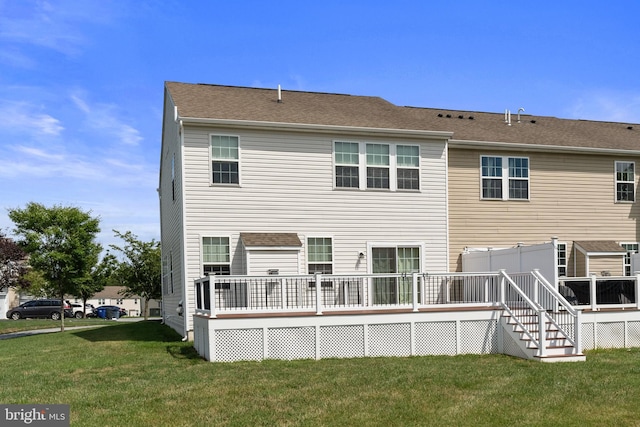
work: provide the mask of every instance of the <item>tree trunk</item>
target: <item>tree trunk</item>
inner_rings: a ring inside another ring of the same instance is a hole
[[[144,312],[144,319],[145,321],[148,320],[149,314],[149,300],[151,300],[147,297],[145,297]]]

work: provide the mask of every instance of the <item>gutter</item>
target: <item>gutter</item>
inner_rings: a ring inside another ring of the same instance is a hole
[[[594,154],[632,155],[636,156],[640,155],[640,150],[599,148],[572,146],[549,145],[516,143],[511,143],[488,141],[458,140],[451,139],[448,144],[452,148],[471,149],[484,148],[482,149],[493,148],[497,148],[506,150],[527,151],[533,151],[565,153],[574,153],[578,152]]]
[[[216,119],[185,117],[179,117],[179,120],[184,124],[249,128],[265,130],[283,130],[320,133],[336,133],[359,134],[366,133],[384,135],[401,135],[406,137],[417,138],[448,139],[453,136],[453,132],[449,131],[432,131],[409,129],[362,127],[332,125],[289,123],[258,121],[223,119]]]

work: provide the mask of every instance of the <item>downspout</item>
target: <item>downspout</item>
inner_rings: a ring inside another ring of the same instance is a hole
[[[180,169],[181,192],[181,212],[182,232],[181,253],[182,285],[183,305],[182,309],[183,313],[183,332],[184,330],[182,341],[184,342],[188,340],[189,306],[189,299],[187,295],[187,280],[186,257],[187,248],[186,227],[186,209],[184,177],[184,155],[183,151],[184,143],[184,130],[183,121],[179,117],[176,110],[176,117],[179,121],[180,141],[179,147],[180,157]]]

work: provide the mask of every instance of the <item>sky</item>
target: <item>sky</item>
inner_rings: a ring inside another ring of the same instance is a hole
[[[25,208],[28,202],[80,208],[101,220],[100,244],[121,244],[112,231],[130,231],[144,241],[160,240],[158,188],[164,81],[275,88],[381,97],[397,105],[493,112],[525,108],[525,113],[566,118],[640,123],[640,27],[637,22],[640,3],[621,1],[571,1],[503,2],[455,1],[325,1],[113,0],[0,0],[0,230],[10,235],[14,225],[8,217],[8,209]]]

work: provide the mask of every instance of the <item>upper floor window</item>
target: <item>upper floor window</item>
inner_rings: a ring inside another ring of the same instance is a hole
[[[239,138],[235,136],[211,135],[211,152],[212,174],[212,182],[215,184],[239,184]]]
[[[332,239],[329,237],[311,237],[307,239],[307,249],[308,271],[309,274],[321,273],[324,274],[333,274]]]
[[[359,188],[359,143],[343,142],[335,142],[335,171],[336,187],[351,188]]]
[[[389,189],[390,169],[390,161],[389,144],[366,144],[367,183],[367,188],[382,189]]]
[[[635,176],[634,172],[635,166],[634,162],[615,162],[616,176],[615,178],[616,182],[616,202],[633,202],[635,199]]]
[[[336,141],[334,145],[335,181],[335,188],[351,188],[363,190],[368,189],[378,189],[395,191],[400,190],[420,190],[420,153],[419,146],[415,145],[388,144],[382,143],[364,143]]]
[[[229,237],[203,237],[202,242],[203,268],[203,275],[230,275],[230,260]]]
[[[481,166],[482,186],[481,190],[483,199],[522,200],[529,200],[529,159],[516,157],[503,157],[481,156]]]

